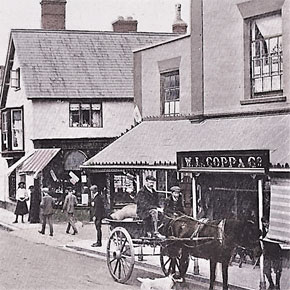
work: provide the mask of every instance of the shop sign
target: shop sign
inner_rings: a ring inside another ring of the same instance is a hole
[[[199,169],[203,168],[230,169],[263,169],[267,170],[269,167],[269,150],[246,150],[244,151],[197,151],[181,152],[177,152],[177,163],[178,169]]]

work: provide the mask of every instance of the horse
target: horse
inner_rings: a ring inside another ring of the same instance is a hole
[[[254,249],[256,253],[260,252],[260,244],[259,242],[260,232],[257,225],[251,221],[246,220],[226,219],[208,221],[210,220],[197,220],[185,215],[175,218],[165,217],[163,231],[167,238],[173,242],[167,244],[168,250],[172,252],[173,249],[179,249],[181,253],[180,265],[188,265],[188,257],[191,256],[202,258],[210,260],[210,281],[209,290],[213,290],[216,276],[216,266],[219,261],[222,265],[223,290],[228,290],[228,269],[233,250],[238,246]],[[185,272],[181,266],[180,273],[181,278],[184,278],[188,266],[185,266]]]

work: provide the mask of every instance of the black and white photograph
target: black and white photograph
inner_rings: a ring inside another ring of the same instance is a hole
[[[290,0],[0,0],[0,290],[290,290]]]

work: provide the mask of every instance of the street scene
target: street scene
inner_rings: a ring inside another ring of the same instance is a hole
[[[3,0],[0,4],[0,112],[0,289],[117,289],[166,290],[175,289],[290,290],[290,0],[105,0],[25,0]]]

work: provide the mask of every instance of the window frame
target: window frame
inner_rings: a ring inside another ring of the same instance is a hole
[[[173,117],[180,116],[180,73],[179,69],[175,69],[168,71],[164,72],[160,72],[160,89],[161,109],[161,115],[167,117]],[[178,97],[175,99],[169,100],[171,99],[166,99],[166,92],[168,92],[170,96],[173,91],[178,91]],[[171,82],[170,78],[168,81],[167,77],[178,76],[178,83],[175,78],[173,86]],[[168,113],[166,113],[166,110],[167,102],[169,106]],[[166,81],[170,83],[168,87],[166,84]],[[174,106],[172,111],[171,113],[171,108],[172,104]],[[178,103],[178,111],[176,108]]]
[[[247,21],[248,32],[249,50],[249,71],[250,93],[250,99],[253,100],[261,98],[267,98],[275,96],[279,97],[283,95],[283,47],[281,51],[277,55],[273,55],[269,52],[266,54],[262,55],[261,50],[260,53],[261,55],[256,58],[255,59],[253,46],[258,44],[260,48],[260,45],[266,45],[257,39],[253,39],[252,30],[252,26],[254,22],[260,19],[264,19],[268,17],[275,16],[280,16],[282,21],[281,11],[276,12],[264,14],[249,18]],[[283,35],[278,33],[272,35],[268,37],[263,37],[263,42],[267,43],[272,39],[277,39],[277,42],[281,41],[283,46]],[[278,70],[277,75],[272,69],[272,57],[279,57]],[[260,76],[255,77],[254,72],[254,62],[259,62],[260,72]],[[261,91],[255,92],[254,82],[259,79],[261,80]],[[278,89],[273,89],[273,79],[276,77],[280,78],[279,82],[280,88]],[[264,91],[265,79],[269,77],[270,85],[270,89]],[[264,68],[264,62],[268,59],[268,67],[269,71],[267,75],[263,70]]]
[[[17,70],[11,70],[10,84],[11,88],[14,88],[16,90],[20,90],[20,68],[15,69]]]
[[[72,128],[103,128],[103,109],[102,102],[85,102],[87,103],[79,102],[70,102],[69,105],[69,127]],[[82,110],[82,105],[84,109],[86,107],[84,106],[89,106],[88,124],[84,125],[84,120],[88,118],[84,118],[84,114],[82,114],[82,111],[86,111],[87,110]],[[100,111],[98,119],[99,125],[94,126],[93,123],[93,112],[96,111]],[[72,113],[73,111],[77,111],[78,113],[74,115],[78,115],[78,123],[77,125],[73,125],[74,123],[72,119]],[[94,111],[93,106],[100,106],[99,110],[95,110]],[[78,109],[76,110],[71,110],[72,106],[78,107]]]
[[[14,151],[23,151],[24,149],[24,136],[23,119],[23,110],[20,108],[14,108],[10,110],[11,118],[11,150]],[[14,135],[14,129],[16,132],[17,128],[13,126],[13,113],[18,111],[20,114],[21,118],[19,122],[21,125],[21,131],[20,129],[21,137],[21,144],[17,147],[14,146],[13,143],[15,137],[17,141],[17,139]]]
[[[22,107],[18,107],[8,108],[1,110],[1,147],[2,145],[1,150],[3,152],[23,152],[24,150],[25,143],[24,138],[24,114],[23,105]],[[16,111],[20,111],[21,120],[20,121],[21,143],[18,147],[13,146],[13,130],[15,129],[13,126],[13,112]],[[3,116],[6,116],[6,126],[4,124],[3,120]],[[4,125],[6,128],[5,127],[4,134],[3,133],[3,129]],[[4,140],[4,135],[5,133],[6,139],[7,140]]]

